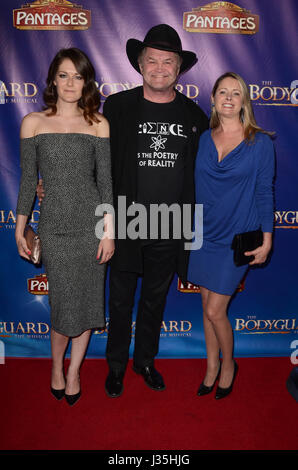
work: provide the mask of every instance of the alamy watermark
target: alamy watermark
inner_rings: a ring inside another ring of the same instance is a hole
[[[95,229],[96,238],[101,239],[105,237],[121,239],[128,238],[132,240],[140,239],[144,240],[148,239],[152,240],[163,239],[182,239],[186,240],[184,244],[185,250],[197,250],[201,248],[203,243],[203,204],[195,204],[194,221],[193,225],[196,229],[192,231],[192,212],[193,206],[189,204],[180,205],[175,203],[170,205],[164,204],[150,204],[149,207],[139,203],[131,203],[128,207],[126,201],[126,196],[118,196],[117,213],[117,233],[115,233],[115,210],[113,206],[109,204],[101,204],[96,207],[95,215],[102,218],[97,222]],[[107,227],[106,222],[103,217],[106,214],[112,214],[113,218],[113,226]]]
[[[291,89],[292,89],[296,88],[294,92],[291,95],[291,103],[297,105],[298,103],[298,80],[293,80],[291,84]]]
[[[4,85],[3,81],[0,80],[0,90],[1,88],[0,95],[0,104],[5,104],[5,98],[4,89]]]
[[[298,340],[293,340],[290,345],[291,349],[295,349],[294,350],[291,354],[290,359],[291,357],[291,363],[294,365],[298,365]]]

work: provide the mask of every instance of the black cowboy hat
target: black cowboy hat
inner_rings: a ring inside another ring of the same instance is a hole
[[[155,49],[169,51],[177,53],[182,57],[182,63],[180,67],[180,74],[192,67],[197,61],[196,53],[189,51],[183,51],[181,41],[179,35],[173,28],[166,24],[161,24],[151,28],[146,35],[143,42],[136,39],[128,39],[126,46],[126,50],[128,58],[133,67],[140,73],[138,58],[142,50],[146,47],[150,47]]]

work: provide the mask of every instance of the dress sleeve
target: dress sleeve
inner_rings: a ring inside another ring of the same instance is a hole
[[[256,186],[256,203],[258,212],[261,222],[261,228],[263,232],[273,232],[274,211],[273,182],[275,171],[275,153],[273,144],[269,136],[263,134],[262,144],[257,156],[259,163]]]
[[[96,147],[96,180],[97,186],[101,196],[102,203],[106,204],[113,205],[112,177],[111,176],[111,166],[110,143],[110,138],[97,138]],[[106,211],[109,212],[109,210]]]
[[[33,137],[31,138],[21,139],[20,146],[20,155],[21,177],[16,213],[23,215],[30,216],[32,208],[36,193],[36,187],[38,180],[38,170],[36,152],[35,142]]]

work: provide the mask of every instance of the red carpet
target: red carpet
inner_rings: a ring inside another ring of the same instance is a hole
[[[121,398],[111,399],[106,396],[104,386],[107,369],[106,361],[99,359],[86,359],[81,372],[82,398],[73,408],[69,407],[65,401],[57,402],[49,392],[50,359],[6,359],[5,365],[0,365],[1,391],[1,450],[193,450],[297,450],[298,404],[286,390],[286,381],[293,367],[289,358],[238,358],[239,370],[232,395],[222,400],[216,401],[213,394],[203,397],[196,397],[196,391],[205,371],[205,359],[156,360],[156,366],[163,374],[167,388],[164,392],[152,392],[144,383],[142,378],[134,373],[129,365],[125,379],[125,389]]]

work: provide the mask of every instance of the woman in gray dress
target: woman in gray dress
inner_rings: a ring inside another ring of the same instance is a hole
[[[51,392],[58,400],[64,397],[71,406],[79,399],[81,393],[79,372],[89,342],[91,329],[105,327],[104,308],[104,287],[105,263],[113,256],[114,248],[112,214],[106,213],[104,217],[105,235],[99,240],[95,234],[95,225],[100,220],[94,216],[97,205],[104,203],[112,205],[112,188],[110,167],[109,126],[107,121],[98,111],[100,99],[95,83],[95,71],[87,56],[79,48],[61,49],[50,65],[44,99],[47,107],[44,111],[30,113],[23,119],[21,127],[21,163],[22,173],[17,208],[17,219],[15,235],[19,254],[28,260],[30,255],[24,236],[24,229],[34,201],[38,172],[41,174],[46,194],[42,203],[38,230],[42,246],[42,257],[49,283],[49,301],[51,309],[51,337],[52,359]],[[65,378],[64,371],[64,356],[70,337],[72,341],[70,364]]]

